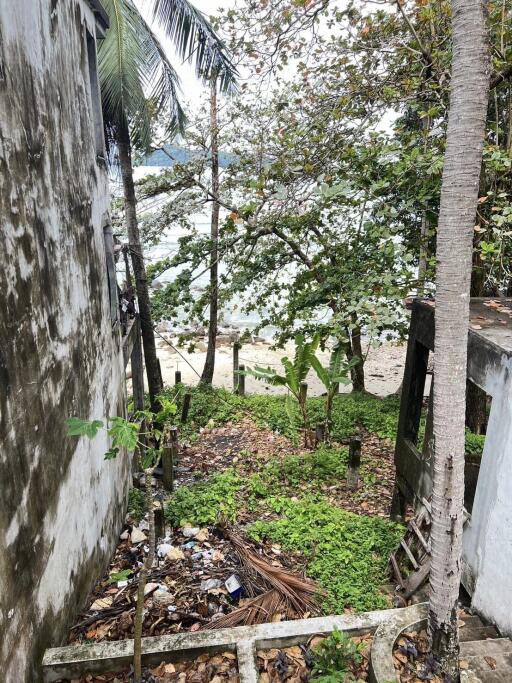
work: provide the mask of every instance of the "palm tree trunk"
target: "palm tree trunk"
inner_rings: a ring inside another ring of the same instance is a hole
[[[162,391],[162,384],[156,349],[150,305],[150,300],[143,254],[137,220],[134,182],[129,133],[127,127],[120,127],[117,139],[117,144],[124,192],[126,223],[139,309],[145,362],[149,393],[153,411],[158,409],[155,399]]]
[[[216,342],[218,327],[218,238],[220,205],[215,198],[212,205],[211,228],[210,276],[209,315],[208,343],[205,363],[201,377],[201,383],[212,384],[215,364]],[[213,77],[211,83],[210,110],[212,173],[212,193],[216,199],[219,195],[219,159],[217,105],[217,78]]]
[[[431,590],[429,616],[429,631],[434,656],[447,674],[458,680],[458,653],[457,604],[461,574],[464,480],[464,437],[467,359],[467,343],[473,231],[476,212],[489,87],[489,61],[483,0],[452,0],[453,54],[449,117],[437,241],[437,264],[434,408],[434,474],[432,508],[432,555],[430,576]]]
[[[482,434],[487,421],[486,411],[487,403],[487,398],[485,392],[472,382],[468,380],[467,385],[466,410],[466,426],[470,428],[475,434]],[[483,297],[485,289],[485,274],[484,263],[480,257],[479,245],[480,239],[480,233],[475,232],[473,239],[473,257],[470,292],[471,297]],[[485,173],[485,164],[482,164],[479,186],[479,196],[485,196],[487,193]],[[481,223],[480,219],[477,217],[476,225]]]

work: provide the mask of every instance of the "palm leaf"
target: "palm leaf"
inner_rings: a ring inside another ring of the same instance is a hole
[[[294,427],[296,418],[296,401],[291,393],[287,393],[285,401],[285,410],[292,428]]]
[[[169,129],[183,126],[185,116],[179,102],[179,79],[157,39],[131,0],[102,0],[109,17],[110,26],[105,38],[98,46],[98,66],[102,95],[102,106],[106,131],[114,131],[128,126],[132,134],[132,143],[146,150],[151,144],[151,123],[154,117],[168,109],[169,113]]]
[[[197,10],[188,0],[149,0],[153,4],[154,16],[166,32],[175,45],[179,56],[183,59],[194,63],[197,75],[204,80],[208,80],[213,76],[218,76],[221,90],[226,91],[235,89],[236,69],[231,60],[226,47],[202,13]]]
[[[332,353],[330,359],[329,369],[329,373],[333,376],[337,376],[341,374],[343,361],[344,359],[345,353],[341,345],[342,344],[338,344]]]
[[[296,364],[291,362],[287,357],[281,359],[282,366],[283,365],[285,369],[286,384],[289,388],[296,397],[299,395],[300,389],[300,379],[297,373],[297,369]]]

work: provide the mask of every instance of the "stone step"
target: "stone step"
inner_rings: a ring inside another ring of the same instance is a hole
[[[464,622],[465,627],[473,627],[484,626],[484,623],[478,615],[471,615],[469,614],[462,617],[461,616],[461,621]]]
[[[475,641],[468,641],[461,644],[461,658],[484,656],[506,655],[510,657],[512,666],[512,641],[508,638],[494,638],[494,639]]]
[[[492,638],[492,639],[499,638],[499,634],[494,626],[486,626],[483,625],[479,626],[465,626],[459,629],[459,636],[460,642],[481,641]]]
[[[512,679],[512,640],[505,638],[496,638],[494,639],[460,642],[460,659],[464,664],[461,674],[461,683],[510,683]]]

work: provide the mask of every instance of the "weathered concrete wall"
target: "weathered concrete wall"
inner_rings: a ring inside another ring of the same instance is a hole
[[[37,665],[46,646],[59,643],[71,616],[83,602],[97,574],[102,571],[115,542],[123,516],[129,471],[126,458],[105,462],[106,439],[100,436],[92,442],[67,438],[65,419],[75,414],[89,419],[124,413],[124,376],[119,328],[111,328],[102,223],[108,209],[107,174],[102,162],[97,160],[87,49],[86,29],[95,36],[95,19],[87,0],[0,0],[0,537],[0,677],[3,683],[37,682]]]
[[[471,571],[474,581],[472,606],[496,625],[505,635],[512,635],[512,612],[511,608],[512,592],[512,383],[512,360],[504,353],[501,362],[488,370],[483,388],[492,398],[492,404],[471,518],[465,529],[463,540],[464,546],[464,559]]]

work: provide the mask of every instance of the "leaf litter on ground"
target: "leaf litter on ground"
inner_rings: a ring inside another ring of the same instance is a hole
[[[234,533],[216,525],[201,528],[191,537],[188,526],[166,530],[167,535],[159,540],[158,545],[169,546],[163,557],[158,557],[148,580],[154,585],[145,598],[144,636],[167,634],[238,624],[306,617],[319,612],[314,597],[320,592],[316,586],[302,576],[303,560],[295,553],[283,551],[278,544],[249,542],[241,529]],[[260,471],[269,462],[307,454],[285,437],[258,425],[248,417],[238,422],[204,429],[195,444],[183,446],[179,459],[178,485],[184,486],[234,466],[243,478]],[[69,642],[74,643],[86,640],[118,640],[132,637],[138,576],[147,548],[144,540],[132,544],[131,535],[137,521],[129,517],[107,575],[96,587],[91,596],[89,609],[82,613],[70,632]],[[365,432],[363,436],[363,454],[360,484],[356,491],[349,490],[344,477],[322,484],[322,492],[332,504],[365,516],[386,517],[394,477],[392,445],[387,441]],[[245,592],[236,601],[231,598],[224,582],[234,576],[241,580]],[[297,582],[299,598],[281,583],[273,583],[276,576]],[[241,517],[242,523],[270,514],[245,510]],[[188,672],[185,679],[173,677],[168,680],[203,680],[190,677]],[[258,565],[268,573],[264,578],[257,570]],[[295,486],[297,495],[304,493],[300,484]],[[115,680],[110,677],[84,680]],[[161,490],[157,487],[156,496],[161,498]]]

